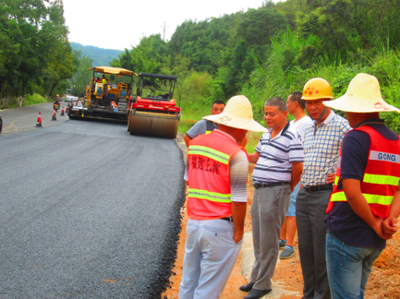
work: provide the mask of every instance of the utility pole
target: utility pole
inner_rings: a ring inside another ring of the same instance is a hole
[[[163,35],[163,39],[165,43],[165,39],[166,25],[166,21],[164,21]]]

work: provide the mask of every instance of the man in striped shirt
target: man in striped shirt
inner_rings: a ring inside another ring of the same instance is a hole
[[[280,230],[290,203],[290,193],[299,181],[302,170],[302,163],[304,158],[302,141],[295,129],[291,127],[287,119],[286,103],[283,99],[275,97],[267,100],[264,109],[265,122],[269,128],[268,132],[263,134],[254,154],[249,155],[250,162],[257,163],[253,172],[253,182],[255,189],[251,210],[253,239],[255,260],[249,284],[240,287],[240,291],[250,292],[244,299],[258,299],[272,291],[271,283],[279,253],[279,242]]]

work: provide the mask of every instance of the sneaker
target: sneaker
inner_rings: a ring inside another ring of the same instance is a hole
[[[291,258],[294,254],[294,250],[293,247],[287,246],[285,246],[283,251],[282,251],[280,255],[280,259],[287,259]]]
[[[284,241],[280,239],[279,242],[279,248],[281,248],[285,247],[287,241],[285,239]]]

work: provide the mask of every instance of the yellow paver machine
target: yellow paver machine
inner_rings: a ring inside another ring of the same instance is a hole
[[[84,100],[73,102],[69,105],[68,114],[70,119],[86,119],[111,120],[126,123],[128,118],[128,102],[132,94],[133,77],[138,75],[132,71],[126,69],[113,67],[101,66],[90,68],[89,71],[93,71],[93,76],[91,82],[86,88]],[[111,83],[108,78],[104,76],[109,75],[115,76],[115,82]],[[121,76],[128,79],[121,80]],[[98,74],[104,75],[100,77]],[[98,76],[96,78],[96,72]]]

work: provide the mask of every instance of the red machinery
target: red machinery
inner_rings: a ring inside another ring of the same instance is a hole
[[[173,98],[173,94],[177,77],[145,73],[139,73],[139,81],[137,89],[137,96],[131,99],[128,104],[129,108],[127,129],[131,135],[137,135],[158,137],[171,138],[176,138],[178,125],[181,114],[181,108],[176,106],[176,102]],[[144,92],[147,95],[143,96]]]

